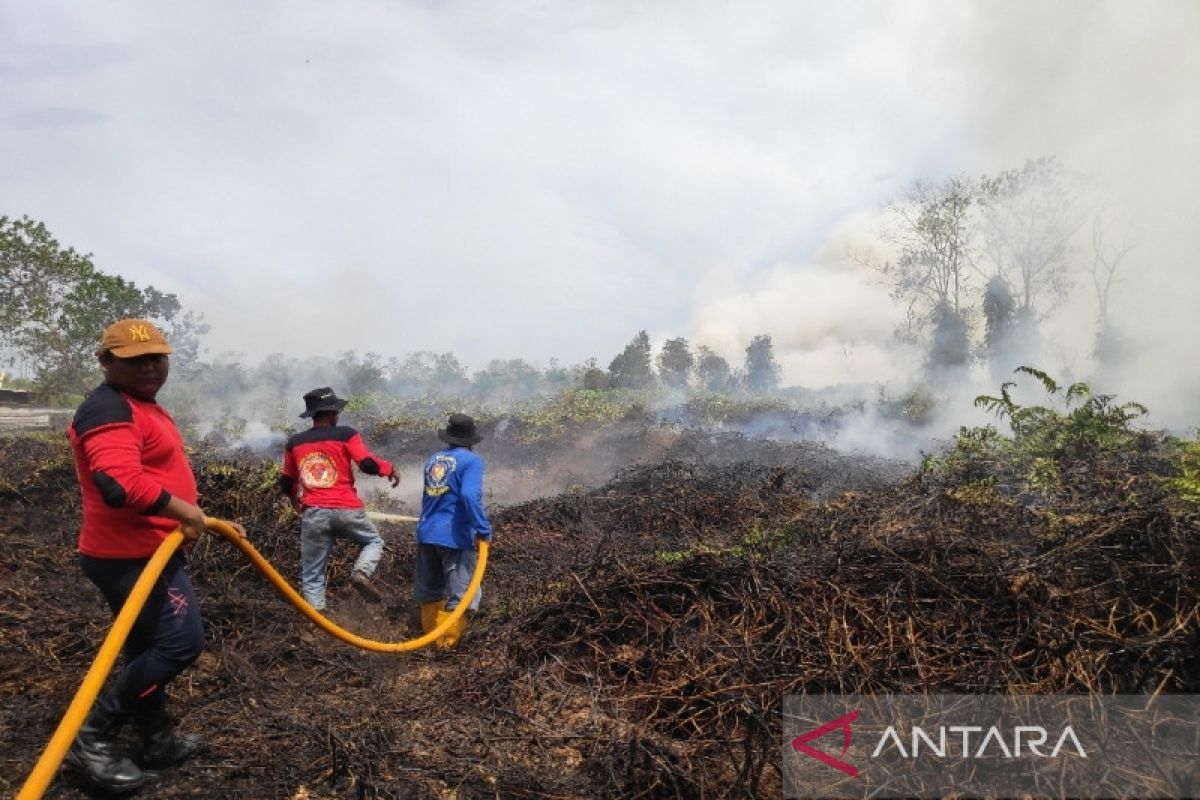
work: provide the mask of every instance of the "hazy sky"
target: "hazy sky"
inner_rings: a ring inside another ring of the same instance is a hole
[[[872,277],[847,264],[845,250],[869,240],[873,214],[912,181],[1020,167],[1026,159],[1052,155],[1095,178],[1141,237],[1113,312],[1118,323],[1137,329],[1153,352],[1190,361],[1183,369],[1195,377],[1200,199],[1200,3],[1151,1],[723,2],[60,2],[0,0],[0,214],[41,219],[63,243],[94,254],[97,268],[174,293],[213,323],[209,352],[238,351],[251,360],[276,351],[298,356],[353,349],[391,356],[419,350],[453,351],[474,371],[493,358],[608,362],[640,328],[656,342],[681,334],[737,359],[753,334],[771,333],[790,382],[816,385],[902,375],[909,368],[888,349],[898,312]]]

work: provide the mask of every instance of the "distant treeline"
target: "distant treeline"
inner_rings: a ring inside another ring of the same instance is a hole
[[[209,329],[201,313],[185,310],[177,297],[97,270],[91,256],[60,245],[40,221],[0,216],[0,366],[20,362],[26,377],[5,386],[32,390],[40,399],[70,403],[99,380],[94,349],[99,332],[114,319],[143,316],[160,324],[175,350],[172,383],[204,401],[222,402],[260,386],[282,392],[328,384],[353,397],[384,393],[400,396],[435,395],[482,398],[545,396],[575,388],[685,391],[761,395],[779,389],[781,373],[770,334],[760,333],[747,344],[741,363],[732,363],[706,345],[672,337],[654,354],[646,331],[640,331],[607,363],[595,357],[574,366],[536,366],[520,358],[495,360],[471,373],[453,353],[415,352],[401,358],[347,352],[325,361],[274,354],[251,366],[232,355],[203,359],[203,339]],[[1051,157],[991,176],[947,178],[938,182],[916,181],[888,206],[876,246],[848,256],[881,276],[907,315],[900,337],[925,351],[924,378],[955,381],[972,363],[988,363],[996,375],[1005,375],[1037,351],[1040,324],[1074,287],[1088,286],[1096,301],[1094,354],[1101,365],[1124,356],[1121,335],[1110,314],[1110,297],[1116,276],[1135,244],[1128,233],[1105,215],[1105,206],[1085,204],[1084,180]]]

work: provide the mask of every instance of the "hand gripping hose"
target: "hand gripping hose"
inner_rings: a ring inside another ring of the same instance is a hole
[[[42,797],[92,706],[153,586],[170,558],[183,541],[183,534],[177,530],[162,542],[133,587],[60,723],[15,800],[37,800]],[[479,554],[475,571],[460,603],[437,627],[420,637],[401,642],[381,642],[360,637],[338,626],[308,604],[237,530],[223,520],[205,517],[207,528],[231,541],[243,551],[285,598],[319,627],[342,641],[365,650],[392,653],[415,650],[433,643],[445,633],[463,616],[482,581],[488,556],[488,541],[478,540]]]

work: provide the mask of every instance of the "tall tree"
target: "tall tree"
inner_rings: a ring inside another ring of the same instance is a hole
[[[1135,246],[1128,234],[1118,237],[1112,236],[1106,228],[1103,209],[1093,218],[1091,243],[1092,249],[1092,262],[1090,266],[1090,275],[1098,306],[1097,315],[1097,327],[1094,353],[1102,368],[1113,365],[1124,356],[1127,345],[1124,337],[1112,322],[1110,312],[1110,295],[1115,283],[1117,273],[1122,263]]]
[[[934,379],[941,381],[953,381],[961,377],[970,360],[971,340],[969,326],[964,314],[955,312],[946,304],[934,309],[932,317],[931,336],[928,354],[927,370]]]
[[[678,337],[666,341],[657,358],[657,362],[660,378],[665,385],[672,388],[686,388],[688,383],[695,360],[686,338]]]
[[[299,364],[297,359],[288,357],[281,353],[276,352],[269,354],[259,362],[253,373],[254,381],[266,386],[275,396],[287,397],[296,381]]]
[[[19,219],[0,216],[0,331],[7,339],[22,328],[28,318],[36,312],[46,313],[45,309],[57,299],[54,294],[56,286],[73,280],[91,267],[89,257],[61,247],[43,224],[26,217]]]
[[[454,354],[450,352],[436,353],[432,351],[419,351],[408,354],[403,362],[398,363],[394,361],[389,364],[391,389],[401,394],[411,394],[423,392],[432,392],[446,394],[458,394],[469,388],[470,382],[465,369]]]
[[[436,354],[431,351],[420,351],[407,354],[403,361],[392,359],[389,363],[389,372],[390,376],[389,385],[392,391],[402,395],[419,393],[427,389],[432,380],[436,358]]]
[[[1071,240],[1083,221],[1077,202],[1077,182],[1054,157],[1029,161],[1020,169],[1009,170],[981,181],[981,226],[985,252],[992,269],[1012,286],[1018,320],[1036,321],[1061,301],[1069,287],[1068,267],[1071,254]]]
[[[909,338],[928,340],[930,366],[938,368],[940,358],[959,352],[958,342],[946,348],[947,337],[954,338],[960,332],[969,332],[969,308],[973,270],[977,257],[977,233],[976,216],[981,195],[980,183],[964,177],[952,177],[938,183],[915,181],[904,196],[889,206],[891,228],[889,238],[896,250],[896,260],[880,268],[891,285],[893,297],[906,305]]]
[[[343,391],[350,397],[358,397],[382,390],[386,385],[383,360],[379,354],[370,352],[360,356],[354,351],[346,351],[339,354],[337,361],[338,378],[337,383],[344,387]]]
[[[1001,275],[993,275],[985,287],[982,305],[985,322],[985,342],[984,346],[987,359],[996,377],[1009,374],[1014,367],[1006,364],[1016,306],[1011,287]]]
[[[698,347],[696,363],[696,377],[698,386],[704,390],[712,392],[726,392],[732,390],[734,382],[731,368],[726,359],[704,345]]]
[[[452,352],[447,351],[436,355],[433,366],[432,383],[433,390],[442,394],[452,395],[466,392],[471,387],[466,368]]]
[[[617,388],[640,389],[651,388],[654,384],[654,376],[651,370],[651,348],[647,332],[643,330],[636,335],[618,356],[611,361],[609,368],[611,386]]]
[[[609,376],[607,372],[599,367],[595,357],[590,357],[578,368],[579,384],[585,390],[602,390],[610,388]]]
[[[216,354],[211,363],[206,365],[202,375],[203,393],[210,399],[221,403],[236,404],[243,400],[251,385],[250,373],[241,361],[245,354],[229,351]]]
[[[99,377],[94,350],[104,327],[123,317],[146,317],[169,331],[181,308],[177,296],[160,292],[152,287],[141,289],[130,281],[95,270],[91,257],[61,246],[42,223],[26,218],[0,217],[0,333],[13,351],[32,365],[34,381],[40,391],[49,394],[81,393],[89,389]],[[193,325],[192,331],[198,333],[201,328]]]
[[[71,290],[94,271],[89,256],[61,246],[43,224],[27,217],[18,218],[0,217],[0,332],[10,353],[32,363],[34,383],[45,390],[47,382],[67,381],[78,392],[87,387],[74,385],[83,382],[78,373],[84,368],[82,364],[69,365],[65,359],[54,359],[51,354],[68,350],[73,332],[63,330],[54,323],[57,309],[72,301],[78,305],[78,295],[71,297]],[[94,349],[102,325],[87,337]]]
[[[544,381],[546,392],[553,393],[569,388],[573,382],[573,374],[571,370],[562,366],[557,358],[550,358],[548,366],[544,374]]]
[[[523,359],[513,359],[507,360],[495,359],[490,361],[485,369],[475,373],[472,380],[474,391],[483,397],[512,399],[532,396],[537,393],[542,377],[541,370]]]
[[[778,387],[781,373],[781,369],[774,356],[772,339],[769,335],[761,334],[754,337],[746,348],[744,369],[747,388],[755,392],[765,392],[774,390]]]
[[[201,356],[203,349],[203,338],[210,332],[211,327],[200,313],[188,311],[181,313],[176,313],[165,328],[164,333],[173,350],[171,366],[173,376],[182,380],[190,380],[198,376],[203,367]]]
[[[956,177],[934,184],[917,180],[902,198],[888,206],[893,225],[890,237],[897,250],[896,262],[885,264],[881,269],[892,285],[893,295],[907,304],[910,320],[917,323],[931,320],[935,309],[960,314],[967,302],[971,271],[976,255],[974,215],[979,199],[978,183],[963,177]]]

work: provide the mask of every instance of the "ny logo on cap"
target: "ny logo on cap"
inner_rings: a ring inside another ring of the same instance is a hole
[[[136,324],[129,327],[129,332],[132,339],[138,342],[147,342],[151,340],[151,335],[146,324]]]

